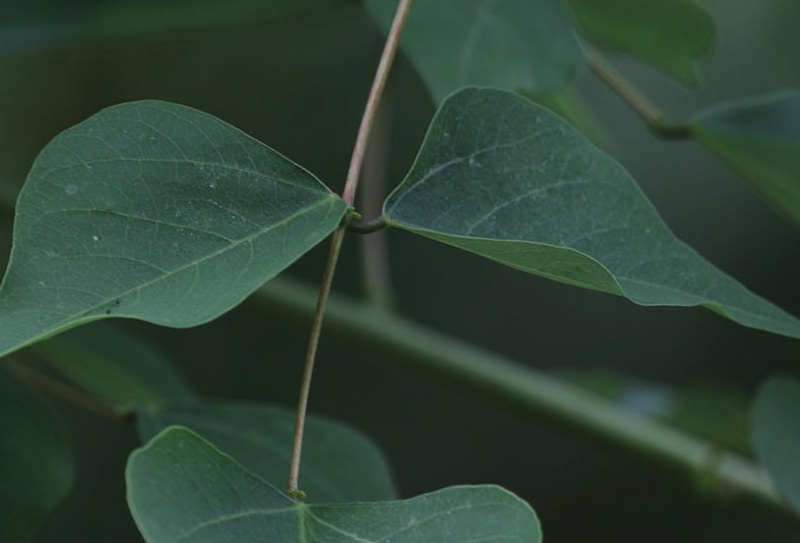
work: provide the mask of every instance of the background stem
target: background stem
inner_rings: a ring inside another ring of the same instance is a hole
[[[375,125],[364,162],[363,176],[369,180],[362,188],[360,195],[360,213],[366,217],[376,217],[382,215],[382,207],[387,191],[388,162],[389,156],[391,122],[387,96],[384,100],[384,106],[379,108],[375,121]],[[387,311],[393,308],[393,297],[390,278],[387,231],[383,229],[360,237],[361,252],[363,265],[362,269],[365,295],[377,308]]]
[[[639,115],[653,134],[664,139],[690,139],[692,135],[689,127],[681,125],[671,125],[666,122],[663,113],[653,106],[651,102],[600,54],[587,48],[584,55],[588,66],[596,76],[608,86]]]
[[[764,471],[744,457],[720,450],[716,444],[695,437],[653,420],[621,409],[610,402],[544,373],[373,308],[370,304],[356,302],[332,293],[327,312],[327,330],[337,337],[379,355],[374,360],[388,359],[437,378],[448,386],[455,386],[531,417],[548,416],[565,426],[579,430],[642,455],[686,474],[692,482],[702,481],[721,493],[747,496],[777,509],[788,512]],[[293,281],[276,277],[252,297],[262,308],[280,319],[292,318],[305,324],[315,311],[315,290]]]

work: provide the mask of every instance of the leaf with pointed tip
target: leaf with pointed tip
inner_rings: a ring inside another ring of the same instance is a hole
[[[753,442],[758,458],[762,462],[778,490],[800,516],[800,449],[800,381],[784,378],[772,378],[761,386],[753,406]]]
[[[624,296],[641,305],[704,306],[747,326],[800,339],[800,321],[754,294],[703,259],[695,251],[674,237],[622,165],[589,143],[564,121],[542,108],[514,94],[488,89],[466,89],[450,97],[438,110],[410,172],[386,201],[384,214],[388,224],[479,254],[517,269],[574,285]]]
[[[68,494],[73,484],[74,470],[68,439],[64,427],[39,397],[4,370],[0,369],[0,541],[7,542],[24,543],[32,540],[51,512]]]
[[[460,87],[471,85],[485,85],[514,91],[523,90],[541,92],[564,88],[583,61],[582,52],[573,34],[569,18],[564,9],[556,0],[416,0],[410,11],[403,33],[401,47],[420,74],[436,103]],[[398,3],[393,0],[365,0],[366,8],[384,32],[388,32]]]
[[[139,411],[137,418],[139,432],[145,443],[170,425],[187,426],[230,455],[238,462],[264,480],[280,480],[289,473],[295,418],[294,412],[281,406],[253,403],[198,400],[191,402],[171,403]],[[309,500],[324,502],[387,500],[395,498],[396,494],[388,464],[377,446],[362,434],[344,424],[321,417],[309,416],[306,421],[302,466],[302,487]]]
[[[484,543],[505,543],[511,541],[537,543],[542,540],[538,520],[529,506],[511,493],[494,486],[453,487],[401,501],[320,505],[295,502],[201,438],[185,428],[172,427],[157,436],[146,446],[131,454],[126,471],[128,503],[135,521],[147,543],[220,543],[250,543],[257,541],[312,543],[462,543],[466,541],[480,541]]]
[[[256,288],[292,263],[334,230],[345,212],[346,204],[306,170],[232,126],[208,114],[184,106],[158,101],[141,101],[107,108],[57,136],[37,157],[18,200],[10,262],[0,290],[0,356],[77,325],[109,316],[135,318],[166,326],[187,327],[202,324],[233,308]]]
[[[178,374],[166,356],[134,336],[109,323],[97,322],[67,332],[49,340],[38,343],[32,348],[51,365],[68,378],[122,415],[129,413],[137,407],[194,398],[194,394],[186,383]]]
[[[800,227],[800,93],[795,92],[716,107],[699,115],[691,127],[696,138],[717,154],[746,179],[757,192]]]
[[[670,75],[686,83],[694,83],[697,78],[693,61],[708,51],[713,41],[715,30],[713,18],[701,5],[691,0],[578,0],[562,0],[572,9],[580,29],[591,41],[651,64]]]

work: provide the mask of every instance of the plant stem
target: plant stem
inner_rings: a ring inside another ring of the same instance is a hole
[[[304,428],[307,412],[307,407],[317,350],[324,317],[325,308],[330,291],[344,235],[346,231],[344,226],[340,226],[333,234],[331,246],[314,312],[301,381],[300,395],[298,403],[287,493],[291,497],[299,497],[301,494],[298,487]]]
[[[688,139],[692,137],[690,127],[683,125],[672,125],[666,122],[664,115],[634,86],[600,54],[587,49],[585,53],[586,61],[589,68],[640,116],[652,133],[660,138],[677,140]]]
[[[347,225],[344,221],[333,234],[329,254],[315,308],[305,361],[298,404],[287,492],[288,497],[297,498],[305,496],[298,488],[305,419],[315,360],[326,306]],[[398,47],[401,32],[413,0],[400,0],[375,75],[359,128],[342,197],[345,202],[352,206],[357,188],[369,136],[392,63]]]
[[[7,357],[3,362],[10,372],[34,387],[77,406],[87,411],[108,419],[118,421],[124,417],[119,415],[114,409],[98,401],[83,391],[54,378],[33,368],[28,364],[23,364]]]
[[[401,33],[409,12],[413,0],[400,0],[398,4],[376,72],[358,132],[352,155],[345,186],[342,196],[343,200],[349,205],[353,205],[370,133],[375,119],[383,92],[399,43]]]
[[[713,489],[747,496],[784,512],[789,512],[761,467],[738,455],[722,451],[714,444],[687,434],[666,425],[621,409],[612,403],[556,378],[456,339],[451,338],[374,308],[369,304],[355,302],[334,293],[329,299],[326,328],[335,336],[377,353],[376,360],[390,359],[438,378],[446,384],[463,388],[530,417],[546,415],[558,422],[640,454],[689,475],[694,482],[713,482]],[[275,278],[251,298],[276,317],[284,319],[288,316],[304,324],[314,312],[314,290],[292,280]]]

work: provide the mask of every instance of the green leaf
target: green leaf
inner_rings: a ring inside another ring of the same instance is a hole
[[[8,1],[3,5],[3,18],[0,22],[0,32],[4,39],[0,41],[0,53],[23,51],[34,48],[92,41],[103,43],[157,35],[174,36],[181,33],[217,31],[222,28],[258,24],[287,18],[305,16],[349,4],[352,0],[272,0],[265,2],[258,0],[229,0],[223,3],[212,0],[138,0],[72,1],[68,4],[60,0],[29,0],[23,3]]]
[[[156,408],[141,410],[137,418],[140,436],[146,442],[169,425],[187,426],[230,455],[246,468],[263,479],[270,481],[280,480],[288,476],[296,415],[288,409],[274,405],[196,400],[198,401],[166,404]],[[307,418],[303,450],[302,489],[313,502],[329,502],[379,500],[394,499],[396,495],[389,467],[378,447],[360,433],[346,425],[325,418],[312,416]]]
[[[90,392],[121,415],[131,412],[136,407],[193,398],[194,394],[175,370],[165,355],[137,338],[108,323],[98,322],[87,326],[71,330],[52,339],[36,344],[33,349],[51,365],[75,383]]]
[[[581,31],[590,40],[600,45],[634,57],[650,64],[686,83],[693,83],[697,80],[693,61],[707,52],[713,41],[715,30],[713,18],[702,6],[692,0],[563,0],[572,10]]]
[[[494,486],[454,487],[402,501],[324,505],[309,505],[293,501],[189,430],[174,426],[131,455],[126,472],[128,487],[128,503],[134,518],[147,543],[220,543],[251,543],[255,541],[295,543],[378,543],[463,543],[467,541],[480,541],[484,543],[505,543],[511,541],[538,543],[541,539],[538,521],[529,506],[509,492]]]
[[[19,543],[31,541],[53,509],[66,497],[72,486],[74,476],[72,458],[66,431],[61,423],[38,396],[5,371],[0,368],[0,541]]]
[[[569,284],[620,295],[642,305],[705,306],[748,327],[800,338],[800,321],[752,293],[701,258],[694,250],[675,238],[622,166],[583,138],[565,122],[544,109],[516,95],[496,90],[468,89],[453,95],[439,108],[410,172],[384,204],[387,223],[478,254],[512,267]]]
[[[800,93],[794,92],[776,96],[762,97],[754,100],[723,105],[700,114],[693,124],[692,129],[696,138],[717,154],[746,179],[757,192],[794,222],[796,226],[800,226]]]
[[[772,378],[760,387],[753,406],[753,443],[758,457],[765,467],[778,490],[799,515],[800,513],[800,432],[800,381],[784,378]]]
[[[454,90],[467,85],[485,85],[511,90],[552,91],[564,88],[583,61],[582,53],[573,33],[569,18],[556,0],[416,0],[411,8],[400,45],[422,77],[435,101],[439,103]],[[388,32],[397,4],[396,0],[365,0],[365,6],[384,33]]]
[[[233,127],[208,114],[183,106],[153,100],[110,107],[60,134],[38,155],[17,202],[11,260],[0,290],[0,356],[74,326],[109,316],[135,318],[166,326],[187,327],[207,322],[234,307],[256,288],[288,266],[336,228],[347,205],[307,171]]]

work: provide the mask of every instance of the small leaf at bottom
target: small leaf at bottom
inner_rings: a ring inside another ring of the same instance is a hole
[[[192,432],[182,427],[172,427],[132,454],[126,472],[129,506],[136,522],[147,543],[251,543],[256,541],[288,543],[461,543],[478,540],[484,543],[541,542],[541,534],[537,517],[527,504],[509,492],[494,486],[453,487],[401,501],[326,505],[311,505],[295,502]]]

